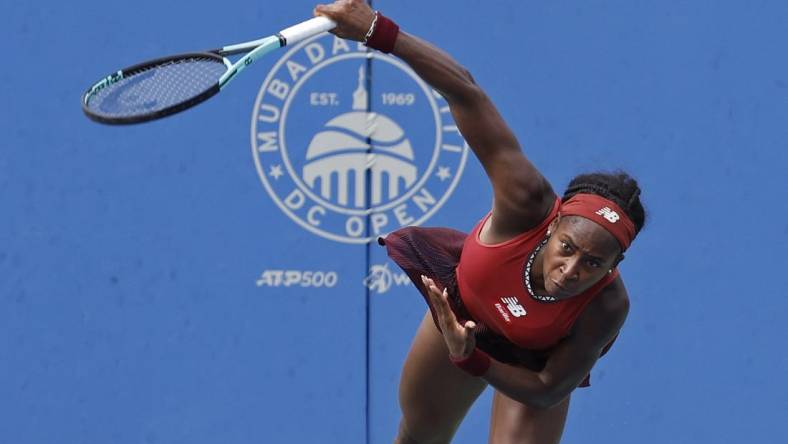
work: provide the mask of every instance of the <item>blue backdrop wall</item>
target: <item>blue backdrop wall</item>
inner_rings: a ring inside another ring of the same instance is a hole
[[[150,57],[254,39],[310,16],[311,1],[271,2],[207,1],[65,2],[0,2],[0,33],[5,61],[0,76],[0,370],[0,443],[384,443],[392,440],[398,422],[397,389],[400,367],[425,308],[419,296],[370,238],[408,223],[469,229],[488,210],[492,194],[482,170],[457,133],[443,101],[396,60],[325,35],[256,63],[217,98],[187,113],[146,125],[119,128],[96,125],[81,114],[78,97],[90,82],[112,70]],[[517,133],[526,152],[559,191],[580,171],[623,168],[640,180],[651,219],[621,267],[633,302],[630,316],[615,347],[592,371],[593,387],[574,393],[564,442],[786,443],[788,353],[785,346],[787,218],[788,61],[786,57],[788,6],[785,2],[683,1],[501,2],[402,0],[374,2],[405,29],[444,47],[473,73]],[[484,394],[461,427],[456,443],[485,442],[491,394]],[[375,158],[367,158],[363,126],[370,110],[376,113]],[[355,172],[370,169],[370,182],[355,182]]]

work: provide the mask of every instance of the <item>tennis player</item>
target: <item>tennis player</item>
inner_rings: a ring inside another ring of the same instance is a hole
[[[410,276],[430,307],[418,330],[403,369],[399,393],[402,416],[396,443],[448,443],[473,402],[489,384],[495,389],[489,436],[489,443],[559,443],[574,388],[589,385],[589,371],[614,341],[627,315],[630,301],[616,267],[646,220],[637,182],[625,173],[593,173],[574,177],[563,196],[558,198],[550,184],[526,157],[514,135],[472,76],[445,52],[399,29],[393,21],[374,11],[362,0],[339,0],[332,4],[316,6],[315,14],[328,16],[339,24],[333,31],[338,37],[365,42],[367,46],[402,58],[422,78],[446,98],[459,129],[488,174],[495,195],[491,209],[468,235],[448,228],[405,227],[381,239],[391,257]]]

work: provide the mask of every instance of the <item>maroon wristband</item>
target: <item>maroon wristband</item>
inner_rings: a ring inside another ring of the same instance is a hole
[[[391,20],[384,16],[380,12],[376,12],[377,16],[375,27],[372,34],[366,41],[366,46],[386,53],[390,53],[393,51],[399,31],[398,25]]]
[[[456,359],[450,356],[450,359],[453,364],[459,368],[472,375],[478,377],[484,375],[490,367],[491,361],[487,354],[477,348],[476,347],[468,357],[461,359]]]

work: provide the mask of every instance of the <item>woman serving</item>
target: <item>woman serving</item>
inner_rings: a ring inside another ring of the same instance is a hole
[[[616,267],[646,220],[637,182],[625,173],[593,173],[574,177],[562,197],[557,197],[550,184],[526,157],[515,137],[494,106],[467,71],[445,52],[399,29],[393,21],[374,11],[362,0],[339,0],[332,4],[316,6],[315,13],[329,17],[338,23],[333,32],[339,37],[364,42],[367,46],[398,56],[447,100],[456,124],[491,180],[494,197],[492,208],[468,235],[448,228],[403,228],[382,239],[391,258],[408,273],[427,301],[430,310],[421,323],[403,368],[400,386],[401,421],[396,443],[448,443],[471,405],[489,384],[495,389],[489,437],[490,443],[559,443],[573,389],[589,385],[588,374],[599,357],[610,347],[626,318],[630,301]]]

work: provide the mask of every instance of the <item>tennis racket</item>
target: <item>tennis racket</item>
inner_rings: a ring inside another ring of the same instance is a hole
[[[337,25],[327,17],[316,17],[283,30],[277,34],[256,40],[201,52],[180,54],[143,62],[110,74],[91,86],[82,96],[82,109],[91,120],[107,124],[132,124],[154,120],[185,110],[203,102],[223,89],[246,67],[264,55],[274,50],[332,29]],[[248,52],[235,63],[231,63],[226,56]]]

